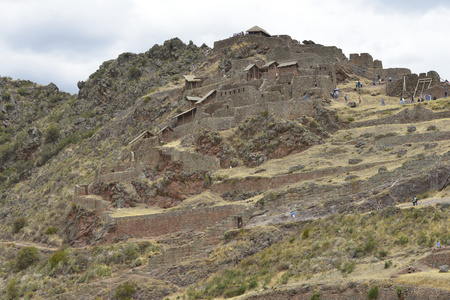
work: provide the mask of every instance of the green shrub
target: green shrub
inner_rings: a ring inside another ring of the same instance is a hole
[[[347,120],[349,122],[353,122],[355,120],[354,117],[348,117]]]
[[[427,238],[426,236],[422,231],[419,235],[417,242],[418,245],[422,245],[426,244],[428,239]]]
[[[46,143],[53,143],[57,141],[60,135],[60,130],[57,125],[52,124],[45,130],[44,134]]]
[[[408,243],[409,241],[408,237],[404,236],[401,236],[396,242],[397,244],[404,245]]]
[[[58,251],[54,253],[50,259],[51,267],[52,268],[53,268],[61,261],[64,263],[68,262],[67,261],[67,253],[64,251]]]
[[[39,256],[37,248],[33,247],[24,247],[18,251],[14,268],[17,271],[23,270],[27,268],[33,264],[34,262],[39,261]]]
[[[399,286],[396,288],[396,294],[399,299],[401,299],[403,295],[403,288]]]
[[[141,74],[138,68],[134,66],[133,66],[129,69],[128,73],[128,77],[132,80],[136,80],[140,78]]]
[[[234,288],[225,292],[224,296],[226,297],[224,298],[229,298],[238,296],[244,294],[246,290],[246,285],[244,284],[236,288]]]
[[[139,256],[138,249],[139,251],[139,247],[134,243],[130,243],[126,245],[123,252],[124,256],[124,261],[128,263],[128,262],[133,261]]]
[[[7,291],[7,299],[18,299],[19,297],[19,290],[17,285],[17,281],[14,279],[13,279],[8,283],[6,293]]]
[[[126,282],[120,285],[119,285],[114,296],[114,299],[123,300],[127,300],[132,299],[132,297],[136,290],[136,286],[135,283],[132,283]]]
[[[5,106],[7,112],[9,112],[13,111],[15,107],[13,103],[7,103]]]
[[[385,269],[389,268],[392,264],[392,261],[390,260],[388,261],[386,261],[384,267]]]
[[[249,281],[249,287],[248,285],[249,290],[252,289],[256,288],[258,286],[258,282],[256,277],[252,277]]]
[[[9,92],[3,92],[1,95],[2,100],[5,101],[9,101],[11,98],[11,96]]]
[[[291,272],[290,271],[286,271],[285,274],[284,272],[280,279],[280,283],[283,284],[287,284],[288,281],[291,276]]]
[[[50,228],[49,226],[45,232],[46,235],[49,235],[56,234],[58,231],[57,227],[53,226],[50,226]]]
[[[366,242],[365,246],[364,247],[364,252],[369,253],[370,253],[374,250],[376,246],[375,245],[375,239],[374,237],[370,235]]]
[[[320,294],[316,292],[314,292],[311,297],[310,299],[313,300],[319,300]]]
[[[18,94],[22,96],[28,95],[27,94],[26,88],[25,90],[23,87],[22,88],[21,86],[18,90]]]
[[[379,252],[379,256],[383,258],[384,257],[386,257],[388,252],[384,250],[380,250]]]
[[[349,274],[353,272],[355,268],[356,262],[354,260],[350,260],[350,261],[345,262],[343,267],[341,268],[341,272],[344,274]]]
[[[310,228],[306,228],[303,232],[302,235],[302,239],[308,239],[310,235]]]
[[[12,233],[15,234],[19,232],[24,226],[25,228],[26,222],[26,218],[24,217],[20,217],[16,219],[15,219],[13,223]]]
[[[262,112],[261,116],[262,114],[262,118],[263,117],[267,118],[269,114],[267,110],[263,111],[265,112]]]
[[[368,298],[370,299],[374,299],[378,298],[378,292],[379,294],[378,287],[379,286],[374,286],[369,290],[368,294]]]

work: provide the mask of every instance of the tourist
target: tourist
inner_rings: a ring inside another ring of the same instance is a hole
[[[414,96],[412,96],[411,99],[411,103],[414,103]]]
[[[385,106],[385,101],[383,97],[382,100],[382,105]]]
[[[305,94],[304,99],[307,100],[307,94]]]
[[[317,89],[318,86],[317,81],[315,81],[314,84],[314,85]]]
[[[441,246],[440,241],[437,241],[437,248],[441,248]]]
[[[359,95],[359,104],[361,104],[361,97]]]
[[[447,97],[448,93],[449,92],[445,91],[444,96],[445,100]]]
[[[293,210],[291,213],[292,218],[295,218],[295,212]]]
[[[418,206],[418,200],[417,196],[414,196],[412,201],[413,205],[414,206]]]
[[[346,94],[345,96],[345,102],[349,101],[348,100],[348,98]]]

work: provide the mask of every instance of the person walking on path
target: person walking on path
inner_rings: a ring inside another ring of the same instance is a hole
[[[418,200],[417,196],[414,196],[412,202],[413,206],[418,206]]]
[[[361,97],[359,95],[359,104],[361,104]]]
[[[383,97],[382,100],[382,105],[385,106],[385,101]]]

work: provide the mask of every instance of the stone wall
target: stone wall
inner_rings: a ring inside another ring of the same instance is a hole
[[[186,172],[205,171],[214,170],[220,168],[220,160],[216,157],[205,155],[195,152],[186,151],[182,151],[172,147],[162,147],[160,152],[164,155],[167,155],[171,157],[172,161],[177,161],[181,163],[184,171]]]
[[[448,248],[441,248],[439,249],[435,248],[431,254],[424,258],[419,261],[424,264],[434,268],[438,268],[439,266],[446,265],[450,266],[450,248],[446,247]]]
[[[310,300],[315,292],[319,294],[320,299],[367,299],[367,295],[370,287],[365,284],[355,284],[348,285],[355,287],[330,286],[322,285],[315,287],[308,284],[305,284],[300,287],[290,288],[277,291],[269,290],[261,292],[256,295],[250,295],[240,298],[243,300],[299,300]],[[401,299],[410,300],[435,300],[450,299],[450,291],[436,289],[425,287],[405,286],[401,286],[403,295]],[[377,299],[384,300],[398,300],[395,286],[385,287],[384,288],[380,282],[379,294]]]
[[[101,197],[93,195],[89,195],[85,196],[75,196],[74,198],[74,202],[78,205],[80,205],[84,207],[84,208],[88,210],[95,211],[97,215],[98,216],[99,216],[104,212],[109,210],[109,206],[110,202],[103,200]]]
[[[273,48],[279,46],[286,46],[290,44],[290,40],[276,37],[266,37],[255,35],[238,35],[230,38],[214,42],[214,51],[218,51],[232,46],[235,44],[244,43],[250,43],[258,45],[260,47],[266,47]]]
[[[204,231],[209,227],[214,225],[232,215],[237,214],[246,208],[240,205],[226,205],[224,206],[218,206],[199,209],[195,209],[177,210],[159,214],[140,216],[114,218],[116,230],[112,235],[119,235],[117,236],[127,235],[133,237],[156,237],[171,233],[189,230]]]

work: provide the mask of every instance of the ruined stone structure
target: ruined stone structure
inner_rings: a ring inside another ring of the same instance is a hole
[[[124,182],[129,183],[150,170],[154,170],[163,157],[167,157],[173,162],[177,162],[182,170],[187,172],[216,170],[220,168],[220,162],[217,157],[204,155],[175,147],[165,147],[161,142],[169,143],[174,139],[178,139],[203,129],[219,131],[235,127],[247,118],[265,112],[284,119],[297,119],[303,116],[312,116],[318,107],[329,102],[329,93],[337,86],[336,65],[353,66],[367,68],[369,78],[376,72],[382,76],[404,75],[411,71],[405,69],[382,69],[382,62],[375,60],[367,53],[350,55],[350,63],[346,61],[341,49],[314,44],[303,45],[287,36],[282,35],[272,36],[260,28],[251,28],[246,35],[241,34],[214,43],[214,51],[222,51],[236,44],[251,44],[267,50],[267,63],[255,57],[234,60],[228,68],[216,78],[201,79],[191,75],[185,75],[185,95],[177,97],[184,103],[183,111],[174,116],[172,120],[155,134],[147,130],[131,141],[128,146],[129,154],[126,161],[116,166],[104,166],[98,169],[93,183],[76,187],[74,201],[95,212],[105,223],[114,225],[115,231],[111,233],[107,239],[124,236],[141,237],[155,237],[185,230],[191,230],[201,233],[192,244],[186,245],[176,251],[186,251],[194,255],[205,247],[221,240],[226,230],[246,225],[254,208],[240,205],[225,205],[196,209],[175,210],[153,215],[126,217],[112,217],[110,202],[99,196],[92,195],[94,185],[105,183]],[[272,178],[263,184],[259,181],[257,186],[267,188],[275,184],[282,184],[324,175],[303,173]],[[279,196],[276,202],[268,200],[266,205],[279,205],[299,197],[311,198],[318,190],[292,191]],[[253,191],[251,182],[229,184],[225,182],[220,185],[213,185],[212,190],[218,193],[229,192],[236,189]],[[324,187],[322,192],[332,198],[339,196],[351,207],[351,200],[344,198],[350,195],[333,186]],[[154,264],[163,264],[166,257],[176,256],[178,252],[174,251],[154,259]],[[362,192],[371,185],[366,183],[354,187],[354,191]],[[348,170],[356,170],[367,166],[350,166]],[[434,74],[429,74],[436,83],[440,79]],[[335,208],[330,204],[330,213]],[[328,169],[319,172],[333,172]]]

